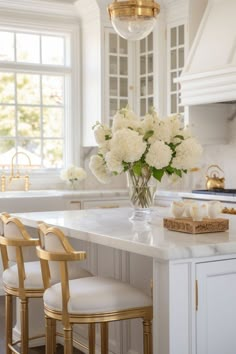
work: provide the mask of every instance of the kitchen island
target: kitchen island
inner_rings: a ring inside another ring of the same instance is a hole
[[[161,208],[154,209],[151,222],[147,224],[131,223],[128,218],[132,211],[130,208],[102,209],[39,212],[14,214],[27,226],[36,227],[39,220],[43,221],[50,225],[60,227],[70,238],[123,251],[131,254],[135,253],[152,259],[153,295],[154,318],[153,325],[153,336],[154,354],[234,354],[236,350],[236,337],[234,331],[236,320],[236,221],[230,217],[230,228],[228,232],[192,235],[168,231],[162,227],[162,217],[167,209]],[[132,348],[128,347],[124,353],[130,352]],[[141,349],[135,353],[143,353]]]

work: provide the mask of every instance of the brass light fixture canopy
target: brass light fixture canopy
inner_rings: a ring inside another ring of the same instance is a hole
[[[146,37],[153,29],[155,25],[157,16],[160,11],[160,5],[153,0],[130,0],[126,1],[120,0],[114,0],[113,3],[108,6],[108,10],[111,22],[116,32],[122,37],[129,40],[139,40]]]

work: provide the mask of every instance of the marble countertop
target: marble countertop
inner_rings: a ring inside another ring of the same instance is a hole
[[[156,192],[156,198],[161,197],[167,198],[188,199],[209,200],[218,200],[223,202],[236,203],[236,196],[225,195],[213,194],[209,194],[193,193],[190,191],[171,191],[161,190]]]
[[[33,198],[52,197],[71,198],[78,198],[85,199],[97,198],[112,197],[123,198],[121,197],[127,198],[128,194],[128,190],[119,189],[121,190],[110,189],[112,190],[40,190],[18,191],[10,191],[0,192],[0,199],[4,199]]]
[[[146,224],[142,223],[131,223],[128,219],[132,212],[132,208],[102,209],[72,210],[68,211],[20,213],[14,215],[20,218],[25,225],[29,226],[36,227],[38,221],[43,221],[50,225],[59,227],[70,237],[88,241],[94,243],[119,249],[144,255],[163,260],[171,260],[191,258],[196,258],[234,254],[236,255],[236,215],[229,216],[230,222],[230,227],[227,232],[211,233],[194,235],[170,231],[163,228],[163,217],[169,215],[169,208],[153,208],[151,223]]]

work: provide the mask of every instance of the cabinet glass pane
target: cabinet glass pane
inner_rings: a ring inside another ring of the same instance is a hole
[[[174,80],[177,76],[176,72],[172,72],[174,73],[171,73],[171,84],[170,82],[171,91],[176,91],[177,87],[176,82],[175,84]]]
[[[109,71],[111,75],[114,74],[112,75],[117,75],[117,57],[113,56],[110,56],[110,69]]]
[[[117,99],[110,99],[110,110],[109,115],[112,116],[115,114],[118,108],[117,101]]]
[[[126,78],[120,78],[120,96],[123,97],[127,97],[128,95],[128,79]]]
[[[154,104],[153,97],[149,97],[151,98],[148,98],[148,108],[150,108],[154,106]]]
[[[153,77],[151,76],[152,77],[148,77],[148,95],[153,95]]]
[[[146,89],[146,80],[145,78],[141,78],[140,83],[140,96],[145,96],[147,94]]]
[[[128,58],[126,57],[120,57],[120,75],[128,75]]]
[[[180,48],[179,51],[179,67],[183,67],[184,65],[184,48]]]
[[[118,36],[115,34],[110,34],[109,37],[109,47],[110,53],[117,53],[117,40]]]
[[[176,94],[172,94],[171,97],[171,113],[176,113],[177,111],[177,96]]]
[[[153,34],[152,31],[148,37],[148,51],[152,51],[153,49]]]
[[[171,29],[171,47],[175,47],[177,44],[177,39],[176,41],[177,34],[176,27],[172,28]]]
[[[171,69],[176,69],[177,67],[177,59],[176,50],[171,50]]]
[[[118,94],[118,82],[116,78],[110,78],[110,96],[117,96]]]
[[[146,109],[146,99],[141,99],[140,102],[140,112],[141,116],[145,116],[146,112],[147,114]]]
[[[15,101],[15,85],[14,74],[5,72],[1,72],[3,73],[0,73],[0,103],[14,103]]]
[[[153,54],[149,54],[148,57],[148,73],[152,73],[153,71]]]
[[[128,103],[128,99],[122,99],[121,98],[120,103],[119,109],[127,107]]]
[[[146,72],[146,57],[144,56],[140,56],[140,75],[144,75]]]
[[[180,25],[182,26],[179,26],[179,37],[178,35],[179,39],[178,37],[179,43],[179,45],[184,45],[184,25]]]
[[[127,40],[126,40],[121,37],[119,37],[120,45],[120,54],[127,54],[128,52],[128,44]]]
[[[145,46],[146,42],[145,39],[142,39],[140,42],[140,53],[144,53],[146,49],[146,44]]]

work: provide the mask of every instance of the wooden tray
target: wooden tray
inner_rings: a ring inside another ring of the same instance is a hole
[[[168,229],[174,231],[182,232],[186,233],[195,234],[207,233],[216,232],[223,232],[229,229],[229,219],[220,218],[214,219],[205,218],[201,221],[194,221],[190,218],[185,217],[187,218],[164,218],[163,221],[163,226]]]

